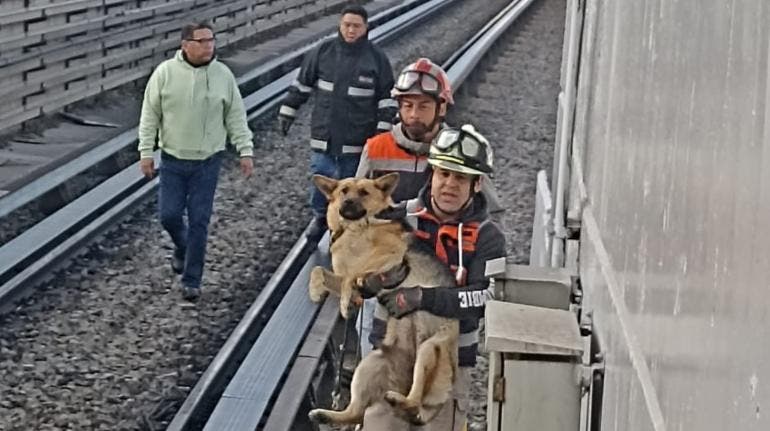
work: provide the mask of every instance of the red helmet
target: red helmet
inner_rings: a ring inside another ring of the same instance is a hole
[[[399,75],[391,92],[391,97],[396,98],[406,95],[419,94],[425,94],[450,104],[454,103],[450,81],[446,73],[442,68],[426,58],[420,58],[415,62],[405,67]]]

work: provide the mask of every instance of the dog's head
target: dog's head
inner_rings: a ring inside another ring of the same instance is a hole
[[[335,231],[335,226],[344,227],[359,223],[366,223],[368,219],[392,205],[391,196],[398,182],[399,173],[391,173],[375,179],[351,178],[336,180],[320,175],[313,175],[313,182],[327,198],[329,202],[327,213],[327,220],[331,229]]]

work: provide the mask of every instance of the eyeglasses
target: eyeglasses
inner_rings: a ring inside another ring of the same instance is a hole
[[[442,131],[434,144],[435,147],[443,152],[448,152],[455,147],[459,147],[460,151],[463,156],[478,160],[480,159],[479,155],[482,150],[482,144],[475,139],[474,137],[461,131],[451,130],[446,131]]]
[[[400,74],[394,86],[396,90],[403,91],[407,91],[419,84],[419,88],[423,93],[437,96],[440,94],[442,87],[440,82],[433,76],[424,72],[410,71]]]
[[[196,42],[200,44],[214,43],[215,42],[215,38],[211,37],[213,38],[202,38],[198,39],[192,38],[184,39],[187,41],[192,42]]]

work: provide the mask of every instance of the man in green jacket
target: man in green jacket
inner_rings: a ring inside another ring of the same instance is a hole
[[[170,236],[175,246],[171,266],[175,272],[182,275],[182,294],[185,299],[194,300],[200,296],[201,283],[209,224],[222,156],[228,138],[240,155],[240,165],[243,175],[247,177],[253,173],[253,150],[252,133],[248,127],[244,104],[232,72],[215,58],[215,41],[212,27],[204,22],[183,26],[181,48],[174,57],[161,63],[152,74],[146,86],[139,125],[139,138],[140,166],[143,174],[151,179],[155,173],[153,154],[156,141],[161,151],[159,190],[159,214],[161,223]],[[187,210],[187,225],[182,217]]]

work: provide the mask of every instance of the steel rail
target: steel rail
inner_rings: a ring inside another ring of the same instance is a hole
[[[460,87],[467,77],[501,35],[505,33],[510,26],[531,4],[535,0],[514,0],[498,14],[473,38],[461,49],[456,57],[450,57],[452,67],[446,71],[451,82],[459,82],[455,87]]]
[[[264,330],[253,345],[249,354],[225,390],[204,430],[254,429],[265,421],[265,430],[276,431],[289,429],[305,395],[311,376],[307,368],[320,361],[319,345],[323,340],[314,339],[305,340],[306,334],[329,334],[330,319],[337,319],[337,313],[329,313],[337,306],[329,307],[328,301],[323,305],[324,313],[318,314],[323,306],[310,303],[307,293],[307,281],[313,265],[328,261],[323,241],[307,260],[297,276],[290,282],[282,282],[291,286],[280,306],[285,309],[276,311],[271,318],[273,331]],[[460,87],[484,55],[533,0],[515,0],[443,64],[455,89]],[[263,412],[269,399],[280,399],[281,410],[275,414]],[[257,392],[274,390],[270,386],[282,381],[304,386],[282,387],[276,395]],[[297,326],[292,333],[303,332],[302,339],[293,339],[281,325],[288,321]],[[279,364],[290,363],[286,377],[281,375]],[[238,413],[245,409],[245,416]],[[308,355],[302,356],[303,350]],[[300,361],[299,365],[292,362]]]
[[[68,204],[17,237],[0,247],[0,309],[7,308],[6,303],[20,296],[23,290],[31,285],[43,272],[48,271],[71,254],[73,247],[83,245],[83,241],[67,242],[67,237],[92,221],[128,195],[129,199],[123,207],[128,211],[136,203],[155,190],[158,181],[147,179],[141,175],[138,161]],[[374,16],[372,22],[379,24],[373,31],[375,43],[384,38],[388,38],[405,29],[410,20],[416,22],[454,0],[413,0],[393,7]],[[32,200],[34,195],[39,196],[87,168],[88,164],[102,160],[97,148],[28,186],[23,193],[6,195],[0,202],[0,215],[4,211],[9,212]],[[286,77],[296,73],[296,69],[243,98],[250,121],[276,107],[281,93],[285,92],[292,81]],[[103,148],[106,152],[119,150],[136,141],[134,128],[105,143]],[[240,80],[240,85],[246,85],[279,69],[281,65],[277,62],[260,68],[260,73],[249,74]],[[91,237],[100,233],[110,225],[91,226]],[[295,52],[285,56],[287,64],[295,61],[299,54]],[[318,41],[300,51],[306,52],[314,47]],[[145,194],[137,195],[131,193],[141,188]],[[61,247],[69,243],[72,247]]]
[[[0,219],[38,199],[97,164],[114,156],[120,151],[137,145],[138,127],[132,127],[107,141],[94,147],[64,164],[40,176],[14,191],[0,197]],[[277,57],[243,74],[236,79],[242,94],[250,94],[265,86],[272,86],[276,77],[281,76],[284,70],[298,65],[304,55],[320,43],[336,36],[336,32],[332,32],[314,42]],[[377,14],[370,19],[371,35],[378,38],[377,43],[383,43],[392,37],[392,31],[399,31],[397,27],[409,23],[399,16],[410,10],[421,7],[429,0],[410,0]],[[270,93],[281,92],[285,89],[284,84],[275,87]],[[252,119],[264,113],[266,108],[249,117]],[[251,111],[258,110],[261,106],[255,106]],[[384,27],[390,31],[383,31],[380,27]]]

